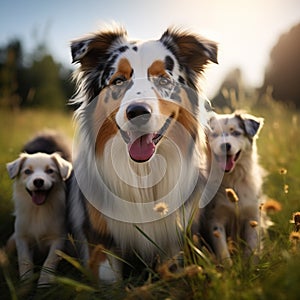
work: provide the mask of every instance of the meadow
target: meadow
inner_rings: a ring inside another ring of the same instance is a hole
[[[110,286],[100,285],[91,277],[90,273],[73,258],[62,254],[64,267],[57,272],[57,283],[51,288],[27,291],[25,285],[18,281],[15,257],[0,250],[0,299],[122,299],[240,299],[300,299],[300,233],[295,231],[295,224],[290,223],[293,213],[300,211],[300,138],[299,134],[300,112],[284,104],[276,102],[268,95],[259,101],[254,101],[255,97],[243,96],[233,104],[236,109],[244,109],[248,112],[265,119],[264,125],[258,140],[258,149],[261,164],[267,171],[264,186],[264,192],[267,197],[276,201],[273,207],[269,207],[268,213],[274,224],[270,229],[259,263],[255,265],[244,263],[238,250],[235,251],[234,264],[230,269],[216,266],[210,254],[204,249],[192,246],[190,236],[186,235],[184,249],[184,267],[173,272],[166,266],[157,274],[151,270],[148,280],[141,286],[136,285],[137,278],[131,278],[125,282],[120,282]],[[22,146],[38,129],[47,128],[60,130],[71,139],[74,131],[71,114],[39,110],[13,111],[0,110],[0,247],[4,246],[7,239],[13,230],[13,207],[11,199],[12,189],[4,164],[16,158]]]

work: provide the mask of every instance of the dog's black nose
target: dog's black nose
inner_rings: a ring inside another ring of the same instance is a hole
[[[230,151],[231,147],[231,144],[229,143],[224,143],[220,145],[221,150],[225,153],[226,152]]]
[[[127,117],[130,122],[136,125],[140,125],[139,126],[146,124],[149,120],[151,116],[151,108],[146,104],[132,104],[127,107],[126,112]]]
[[[40,179],[35,179],[33,182],[34,186],[38,188],[41,188],[44,184],[44,180],[39,178]]]

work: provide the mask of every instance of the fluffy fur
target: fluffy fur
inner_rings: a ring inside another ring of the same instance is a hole
[[[51,283],[52,277],[51,270],[54,271],[59,260],[55,252],[58,249],[63,250],[67,232],[66,227],[66,199],[65,180],[70,176],[72,169],[71,163],[62,158],[58,153],[49,154],[39,152],[31,154],[23,153],[14,161],[7,164],[7,168],[10,178],[14,179],[13,190],[13,197],[15,209],[15,224],[14,233],[10,240],[16,243],[18,257],[19,273],[22,280],[31,276],[33,272],[33,249],[38,248],[40,253],[47,253],[39,279],[38,284],[42,285]],[[31,147],[33,153],[35,149],[41,149],[40,144],[34,139],[24,147]],[[49,148],[53,145],[53,141],[48,141]]]
[[[264,172],[258,163],[256,145],[256,141],[259,132],[263,124],[263,119],[255,117],[251,115],[238,113],[234,113],[229,115],[215,115],[209,122],[208,138],[212,154],[212,158],[220,172],[225,173],[222,182],[216,195],[212,201],[202,209],[200,221],[201,223],[201,233],[205,240],[215,253],[217,258],[220,263],[231,263],[230,255],[227,243],[229,238],[234,242],[244,241],[243,246],[247,256],[258,250],[260,236],[259,231],[262,225],[262,212],[259,211],[259,205],[262,194],[262,183]]]
[[[75,176],[70,196],[73,221],[78,240],[85,238],[81,228],[87,228],[89,242],[102,243],[124,259],[129,261],[135,253],[151,266],[157,254],[170,257],[180,250],[180,237],[178,223],[184,228],[197,207],[205,180],[205,171],[199,167],[206,161],[205,142],[203,127],[206,121],[205,99],[199,96],[198,81],[205,67],[211,61],[217,63],[217,48],[216,44],[194,34],[176,29],[168,29],[159,40],[140,42],[129,40],[124,29],[118,28],[98,32],[87,37],[74,41],[71,45],[73,61],[81,65],[74,75],[78,88],[76,103],[82,103],[76,114],[76,118],[79,123],[77,158],[74,165]],[[112,267],[119,275],[125,272],[115,260]],[[107,261],[101,261],[99,273],[105,281],[105,272],[101,265],[107,268]],[[85,248],[83,254],[85,260],[89,257]]]

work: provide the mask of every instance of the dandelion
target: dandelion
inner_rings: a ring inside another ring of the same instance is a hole
[[[297,251],[299,250],[300,242],[300,232],[296,232],[294,231],[290,233],[289,239],[292,245],[292,251],[296,252]]]
[[[154,211],[161,214],[162,215],[166,215],[168,212],[168,206],[167,204],[163,202],[160,202],[156,204],[153,209]]]
[[[249,223],[252,228],[254,228],[258,226],[258,222],[254,220],[250,220]]]
[[[225,190],[227,198],[229,198],[227,199],[233,203],[235,203],[239,201],[239,199],[237,195],[233,189],[231,188],[226,188]]]
[[[300,230],[300,212],[295,212],[294,214],[293,212],[292,220],[290,220],[290,223],[294,224],[295,228],[294,230],[295,232],[299,232]]]
[[[294,244],[298,244],[300,240],[300,232],[296,232],[295,231],[291,232],[291,233],[289,237],[289,240]]]
[[[283,168],[282,167],[279,171],[280,174],[282,175],[286,175],[287,173],[287,169]]]
[[[264,210],[267,213],[273,213],[278,212],[282,210],[282,204],[277,201],[273,199],[269,198],[264,204],[261,204],[260,209]]]
[[[289,186],[286,184],[284,184],[284,193],[287,194],[288,194],[289,190]]]
[[[157,268],[157,271],[161,278],[166,280],[171,279],[175,277],[175,274],[174,273],[170,271],[170,266],[168,261],[167,263],[165,263],[161,265]]]
[[[225,188],[226,195],[228,200],[233,203],[235,204],[235,214],[236,220],[238,220],[240,219],[239,204],[239,199],[235,191],[231,188]],[[238,238],[240,230],[239,225],[239,221],[237,221],[237,228],[236,232]]]
[[[189,276],[187,277],[192,277],[201,273],[203,273],[203,269],[200,266],[196,265],[189,265],[191,266],[187,266],[184,270],[184,275]]]

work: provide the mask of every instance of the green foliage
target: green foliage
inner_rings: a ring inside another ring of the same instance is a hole
[[[61,81],[59,74],[60,70],[60,66],[54,62],[52,56],[48,55],[44,55],[40,60],[33,62],[29,70],[29,73],[31,77],[31,81],[32,89],[34,89],[35,93],[33,97],[32,106],[36,107],[53,108],[61,109],[65,108],[66,104],[66,98],[63,91],[60,83]]]
[[[0,50],[0,107],[20,108],[29,107],[35,107],[51,109],[67,109],[66,104],[71,97],[74,91],[74,86],[70,79],[71,70],[66,70],[61,64],[54,61],[53,57],[48,53],[46,48],[43,44],[37,46],[35,50],[29,55],[25,55],[22,50],[22,45],[20,40],[10,41],[10,43]]]

